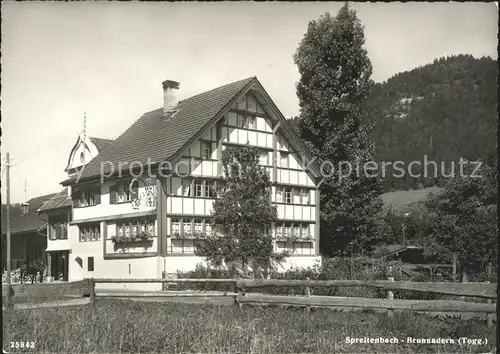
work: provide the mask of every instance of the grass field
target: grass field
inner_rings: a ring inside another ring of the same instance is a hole
[[[13,312],[4,312],[3,341],[4,348],[12,352],[17,352],[9,348],[10,342],[23,341],[34,341],[35,347],[31,352],[100,353],[116,353],[125,352],[144,353],[148,352],[177,353],[375,353],[404,353],[427,352],[442,353],[457,352],[466,353],[475,352],[479,353],[492,352],[496,346],[495,336],[496,326],[488,330],[483,321],[473,320],[466,321],[451,318],[437,319],[422,315],[406,313],[402,314],[395,313],[391,320],[385,315],[366,312],[347,313],[322,309],[314,310],[309,314],[305,314],[302,309],[295,309],[247,306],[240,310],[235,306],[221,306],[201,304],[142,302],[116,300],[98,300],[95,306],[17,310]],[[346,344],[346,337],[397,338],[401,341],[409,336],[415,338],[451,338],[456,341],[461,337],[488,339],[488,345],[462,346],[458,344],[439,345],[433,344]]]

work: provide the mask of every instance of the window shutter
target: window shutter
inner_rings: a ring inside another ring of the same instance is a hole
[[[73,191],[72,189],[72,199],[73,207],[77,208],[78,207],[80,206],[80,191],[78,189],[74,189]]]
[[[99,186],[100,187],[96,187],[94,191],[95,191],[95,205],[97,205],[101,203],[101,187]]]
[[[62,239],[66,239],[68,238],[67,233],[67,229],[66,224],[62,223],[60,225],[61,233],[61,237]]]
[[[139,193],[138,182],[137,180],[135,181],[134,182],[132,186],[132,191],[133,193],[132,198],[135,199],[139,198]]]
[[[117,200],[117,185],[112,185],[110,188],[110,204],[116,204]]]

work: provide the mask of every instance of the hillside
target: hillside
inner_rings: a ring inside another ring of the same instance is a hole
[[[461,157],[470,160],[481,160],[491,165],[496,165],[497,117],[496,109],[497,99],[497,63],[491,58],[476,59],[468,54],[438,59],[430,64],[397,74],[386,81],[374,85],[362,108],[363,119],[373,125],[372,138],[376,149],[374,159],[378,161],[404,161],[406,167],[410,161],[423,161],[425,154],[428,161],[436,161],[438,165],[438,176],[443,162],[447,173],[452,161],[458,162]],[[416,189],[437,185],[442,186],[444,180],[432,178],[434,174],[432,164],[428,171],[429,178],[390,178],[386,177],[384,181],[384,191]],[[289,120],[299,133],[299,118],[295,117]],[[422,172],[417,165],[412,166],[413,175]],[[393,175],[389,167],[385,176]]]
[[[375,159],[379,161],[422,161],[424,154],[430,160],[446,162],[445,166],[450,166],[450,161],[458,161],[460,157],[471,160],[481,159],[489,164],[496,164],[496,148],[497,116],[496,112],[497,94],[496,82],[497,78],[497,66],[495,61],[490,58],[476,59],[469,55],[460,55],[436,60],[431,64],[398,74],[385,82],[375,84],[364,108],[365,119],[369,119],[374,125],[372,135],[376,148]],[[410,178],[386,180],[385,191],[422,187],[442,183],[431,178],[423,179]]]

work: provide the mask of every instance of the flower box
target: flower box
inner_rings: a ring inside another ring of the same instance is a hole
[[[276,237],[276,241],[293,242],[304,242],[313,241],[315,237],[311,236],[306,236],[286,235],[279,235],[277,236]]]
[[[180,233],[176,232],[171,237],[175,239],[194,239],[192,240],[205,239],[207,236],[207,234],[203,232],[198,232],[186,233],[186,232],[181,235]]]
[[[130,237],[124,236],[113,236],[111,239],[113,243],[118,244],[124,244],[139,243],[147,241],[152,241],[152,236],[151,236],[146,233],[143,232],[135,236]]]

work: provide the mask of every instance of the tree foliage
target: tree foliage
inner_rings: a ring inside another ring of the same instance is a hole
[[[377,175],[368,176],[363,173],[352,173],[340,181],[340,174],[346,175],[349,169],[345,166],[340,168],[340,162],[349,161],[353,166],[370,161],[374,148],[369,137],[371,127],[362,121],[360,107],[370,91],[372,66],[364,46],[363,27],[353,10],[346,3],[334,18],[328,12],[316,20],[310,21],[308,28],[296,51],[294,59],[300,74],[300,80],[297,85],[297,91],[300,107],[299,125],[302,137],[323,165],[323,173],[327,176],[321,186],[321,252],[327,256],[336,253],[359,254],[369,250],[380,238],[379,226],[376,219],[381,209],[382,202],[379,197],[381,184]],[[324,165],[326,160],[332,165]]]
[[[240,265],[245,272],[249,266],[253,269],[254,276],[261,275],[274,266],[276,262],[283,260],[287,253],[274,253],[272,237],[272,224],[277,220],[277,208],[271,204],[270,194],[271,188],[270,177],[264,167],[258,164],[260,152],[258,148],[248,147],[228,147],[223,151],[222,162],[224,170],[223,187],[221,198],[215,201],[213,207],[213,229],[221,231],[204,240],[204,244],[198,246],[197,254],[205,258],[215,266],[227,265],[234,273]]]
[[[475,273],[484,272],[487,263],[491,261],[495,266],[497,257],[497,209],[496,205],[497,197],[496,171],[487,165],[483,165],[480,178],[469,177],[473,168],[466,169],[464,176],[458,176],[447,181],[444,192],[437,195],[431,195],[426,204],[429,213],[426,217],[428,221],[428,229],[424,242],[427,254],[436,256],[444,261],[451,262],[452,254],[456,253],[460,267],[463,271]]]

